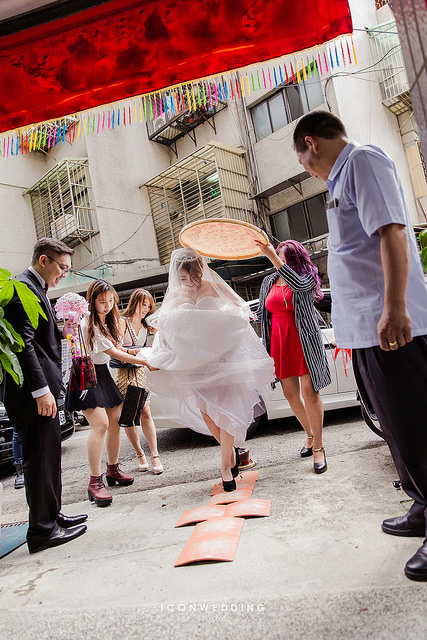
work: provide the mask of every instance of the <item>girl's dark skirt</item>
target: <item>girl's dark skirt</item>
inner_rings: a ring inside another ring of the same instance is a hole
[[[124,399],[116,385],[109,371],[107,363],[102,365],[95,365],[97,380],[96,387],[82,391],[76,387],[71,391],[68,384],[65,407],[69,411],[75,411],[99,407],[108,408],[112,408],[121,404]]]

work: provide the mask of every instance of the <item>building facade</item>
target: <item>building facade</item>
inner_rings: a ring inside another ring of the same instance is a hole
[[[292,134],[297,118],[314,108],[330,110],[345,122],[350,139],[381,146],[397,164],[414,226],[426,223],[427,197],[425,170],[407,82],[398,54],[400,45],[389,5],[376,8],[374,0],[350,0],[358,65],[336,68],[321,76],[307,67],[307,81],[259,91],[232,101],[219,100],[211,109],[202,104],[178,116],[170,111],[149,122],[139,122],[83,136],[71,144],[68,137],[53,147],[0,159],[1,266],[17,274],[28,265],[32,247],[38,236],[57,237],[76,249],[72,265],[77,272],[66,277],[55,291],[56,297],[69,289],[83,294],[92,278],[103,277],[113,282],[124,305],[134,287],[147,287],[160,303],[166,286],[170,252],[179,246],[179,232],[184,225],[202,218],[228,217],[252,222],[265,229],[274,240],[293,238],[305,243],[327,286],[327,228],[324,204],[327,196],[324,183],[304,173],[292,148]],[[240,264],[212,263],[243,297],[253,298],[269,264],[261,258]],[[67,126],[73,127],[72,117]]]

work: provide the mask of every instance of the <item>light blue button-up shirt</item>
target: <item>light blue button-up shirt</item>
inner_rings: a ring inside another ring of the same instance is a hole
[[[374,146],[361,146],[356,142],[349,142],[339,155],[327,180],[327,184],[331,198],[328,205],[327,215],[330,234],[328,241],[328,271],[331,285],[332,307],[332,317],[337,345],[343,348],[364,348],[379,345],[377,326],[384,307],[384,280],[380,252],[380,236],[377,229],[392,223],[407,225],[410,254],[409,277],[407,291],[407,307],[412,323],[412,336],[427,335],[427,290],[420,262],[416,240],[395,165],[386,153]]]

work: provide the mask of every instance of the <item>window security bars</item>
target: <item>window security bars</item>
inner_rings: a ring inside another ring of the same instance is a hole
[[[50,237],[64,241],[68,246],[73,247],[97,233],[94,224],[95,217],[94,210],[91,204],[91,191],[89,170],[87,158],[62,160],[23,195],[29,195],[34,217],[37,238]]]

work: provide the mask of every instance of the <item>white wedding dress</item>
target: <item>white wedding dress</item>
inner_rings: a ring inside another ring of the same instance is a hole
[[[217,425],[235,437],[235,446],[242,446],[245,440],[247,428],[260,412],[260,392],[263,386],[275,380],[273,361],[269,356],[250,325],[247,311],[229,300],[211,295],[200,298],[197,303],[185,302],[159,315],[158,330],[151,348],[144,348],[140,352],[153,367],[158,367],[159,371],[147,372],[147,387],[161,397],[165,415],[171,412],[185,425],[201,433],[210,434],[200,412],[206,413]]]

